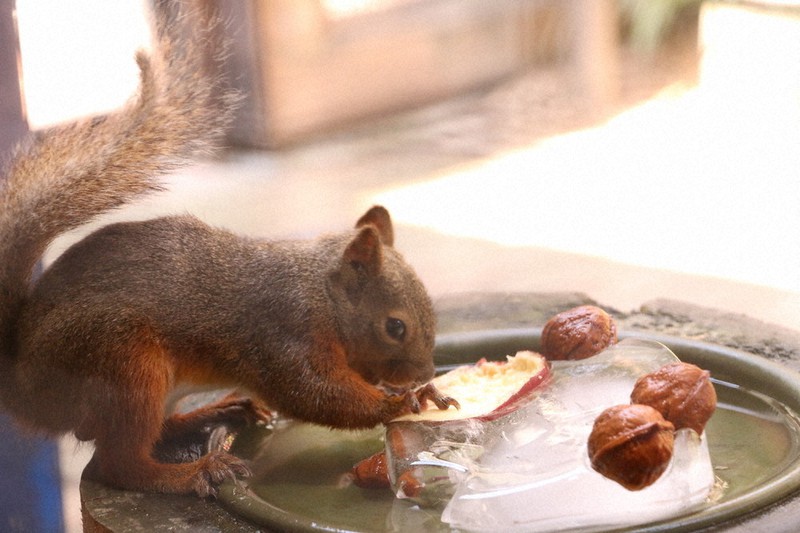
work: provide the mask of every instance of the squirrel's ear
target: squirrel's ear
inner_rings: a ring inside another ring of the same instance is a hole
[[[348,245],[344,253],[344,261],[358,268],[362,268],[369,274],[377,274],[380,270],[382,261],[381,238],[378,231],[372,224],[363,227]]]
[[[372,225],[377,229],[383,244],[391,247],[394,243],[394,235],[392,222],[388,211],[383,206],[373,206],[358,220],[355,227],[360,228],[368,225]]]

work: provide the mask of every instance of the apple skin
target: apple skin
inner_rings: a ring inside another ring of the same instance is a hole
[[[380,488],[390,488],[391,486],[388,471],[387,459],[385,449],[378,452],[354,465],[350,473],[350,478],[355,485],[361,488],[373,489]]]
[[[476,417],[479,420],[485,422],[495,420],[511,413],[528,402],[531,398],[534,392],[543,384],[548,381],[551,375],[550,365],[545,359],[545,364],[541,370],[526,381],[521,388],[500,405],[487,414]]]

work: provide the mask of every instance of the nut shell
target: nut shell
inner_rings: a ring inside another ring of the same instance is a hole
[[[605,410],[596,419],[588,441],[588,454],[593,468],[606,477],[633,491],[641,490],[656,481],[666,469],[672,457],[674,444],[674,426],[664,419],[659,412],[651,407],[643,405],[619,405]]]
[[[598,353],[617,342],[617,329],[613,318],[601,308],[589,305],[574,308],[555,315],[545,325],[542,331],[540,353],[550,360],[572,360],[588,358]]]
[[[717,400],[715,389],[710,380],[709,372],[691,364],[679,362],[666,365],[655,372],[643,376],[637,381],[631,394],[631,402],[650,406],[659,411],[664,418],[672,423],[676,429],[689,428],[701,435],[706,424],[715,411]]]

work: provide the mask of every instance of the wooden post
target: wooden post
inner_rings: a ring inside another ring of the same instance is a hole
[[[573,33],[573,57],[576,81],[579,87],[590,100],[593,108],[600,112],[615,101],[619,93],[618,15],[616,0],[570,0],[570,20]]]
[[[28,130],[22,98],[21,83],[21,74],[19,66],[19,44],[15,16],[15,0],[0,0],[0,161],[8,151]]]

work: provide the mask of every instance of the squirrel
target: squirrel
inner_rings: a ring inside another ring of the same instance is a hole
[[[217,30],[219,16],[200,9],[187,10],[172,0],[153,1],[155,45],[149,55],[139,51],[140,85],[137,97],[118,111],[37,132],[17,150],[0,185],[0,403],[22,427],[53,436],[72,432],[81,441],[93,441],[92,478],[121,489],[214,496],[221,481],[251,474],[245,462],[223,451],[212,451],[190,462],[174,463],[157,460],[156,447],[215,421],[259,422],[267,417],[266,407],[294,419],[340,428],[369,428],[407,412],[418,412],[429,400],[442,410],[459,404],[432,387],[435,317],[429,295],[411,267],[394,248],[392,220],[384,207],[372,207],[350,230],[309,240],[267,241],[241,237],[187,215],[111,224],[96,230],[67,249],[36,280],[33,273],[48,245],[59,235],[159,188],[161,175],[219,147],[237,96],[227,88],[218,66],[226,46]],[[187,414],[165,413],[169,393],[184,384],[242,387],[256,398],[230,397]]]

